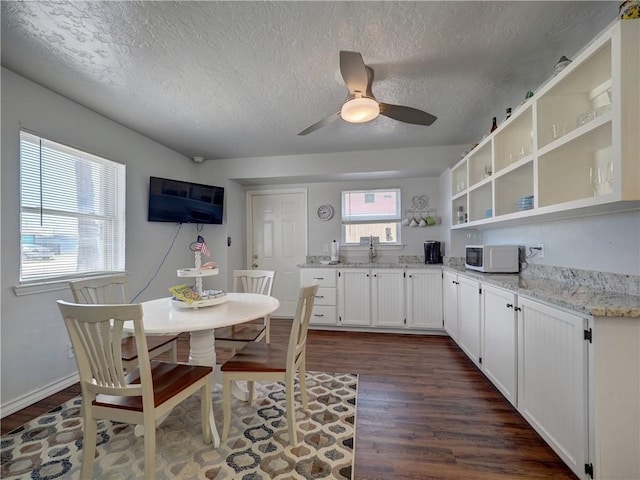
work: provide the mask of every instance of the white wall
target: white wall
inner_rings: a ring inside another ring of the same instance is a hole
[[[76,373],[75,360],[67,358],[68,337],[55,303],[57,299],[72,299],[66,284],[58,285],[59,290],[16,297],[13,287],[19,285],[19,129],[24,128],[53,140],[82,149],[127,165],[127,219],[126,268],[130,275],[131,293],[136,293],[144,286],[158,267],[177,230],[177,224],[147,223],[147,198],[149,175],[194,180],[195,171],[190,160],[120,125],[90,111],[3,68],[2,73],[2,123],[1,254],[2,258],[1,273],[1,402],[4,415],[9,407],[14,406],[49,385]],[[195,226],[183,225],[172,250],[156,279],[139,299],[143,300],[168,295],[167,287],[177,283],[175,269],[193,264],[193,257],[187,246],[195,239]],[[203,234],[207,237],[210,231],[220,226],[206,226]]]
[[[264,190],[288,188],[306,188],[308,203],[308,255],[317,256],[326,256],[330,254],[324,251],[324,244],[329,246],[333,240],[341,241],[341,191],[352,189],[400,188],[402,192],[402,209],[411,208],[413,196],[425,195],[429,197],[429,206],[440,209],[438,179],[424,177],[386,180],[371,180],[322,182],[299,184],[292,184],[264,185],[252,187],[246,187],[247,190]],[[409,227],[403,226],[401,232],[401,241],[404,246],[400,249],[395,248],[387,250],[383,247],[378,249],[378,262],[384,262],[383,258],[392,258],[394,262],[399,255],[423,255],[423,242],[428,239],[437,240],[443,240],[446,226],[438,225],[430,227]],[[316,213],[319,206],[326,203],[331,204],[335,210],[335,215],[331,220],[323,221],[318,218]],[[343,249],[340,256],[357,257],[366,257],[369,252],[353,250],[349,251]]]
[[[530,262],[540,264],[633,275],[640,275],[640,212],[627,212],[543,222],[515,227],[494,228],[484,231],[484,243],[510,243],[529,246],[534,246],[540,243],[544,243],[544,258],[531,258]]]

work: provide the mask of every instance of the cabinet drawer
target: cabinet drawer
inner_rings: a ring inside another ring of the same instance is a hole
[[[334,288],[320,287],[315,297],[314,305],[336,305],[336,289]]]
[[[317,269],[310,268],[310,269],[303,268],[301,271],[301,286],[311,285],[317,283],[321,287],[336,287],[336,270],[331,268]]]
[[[336,306],[330,306],[314,305],[314,306],[310,320],[310,324],[325,325],[336,325]]]

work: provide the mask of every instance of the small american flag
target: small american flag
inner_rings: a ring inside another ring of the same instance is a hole
[[[195,245],[195,251],[199,251],[208,258],[210,256],[210,252],[206,242],[202,236],[198,235]]]

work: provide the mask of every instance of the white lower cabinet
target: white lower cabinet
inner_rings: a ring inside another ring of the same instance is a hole
[[[395,269],[391,268],[302,268],[300,275],[301,285],[316,283],[320,285],[316,297],[310,325],[333,327],[358,327],[380,330],[387,329],[412,331],[443,330],[442,280],[442,270],[438,268]]]
[[[481,362],[481,341],[480,300],[480,282],[463,276],[458,276],[458,293],[459,315],[459,335],[458,344],[474,363],[479,366]]]
[[[443,329],[443,295],[442,297],[443,279],[441,270],[407,270],[405,279],[406,303],[406,313],[407,325],[409,328],[430,329]]]
[[[579,478],[585,478],[585,466],[589,457],[588,444],[588,428],[587,347],[588,343],[584,338],[588,319],[526,298],[519,297],[518,304],[518,410]]]
[[[310,321],[310,325],[325,325],[330,326],[336,324],[336,270],[327,268],[321,269],[308,269],[301,269],[300,278],[301,287],[317,283],[319,288],[314,301],[314,305]]]
[[[454,341],[459,342],[459,318],[458,295],[458,275],[448,271],[443,271],[443,313],[444,329]]]
[[[369,326],[371,323],[371,275],[369,269],[340,269],[338,272],[338,325],[351,326]]]
[[[482,369],[484,373],[512,405],[517,406],[517,321],[516,308],[518,308],[516,295],[512,292],[483,283],[482,288],[482,348]]]
[[[402,328],[406,326],[405,303],[405,274],[404,270],[389,269],[371,270],[372,312],[372,322],[373,326]]]

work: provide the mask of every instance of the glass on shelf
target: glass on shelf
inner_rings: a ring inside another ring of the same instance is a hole
[[[562,122],[556,122],[551,125],[551,131],[552,137],[555,141],[556,140],[565,135],[566,131],[566,124]]]
[[[589,179],[592,190],[594,196],[597,196],[601,194],[600,190],[604,182],[603,172],[600,167],[589,167]]]

